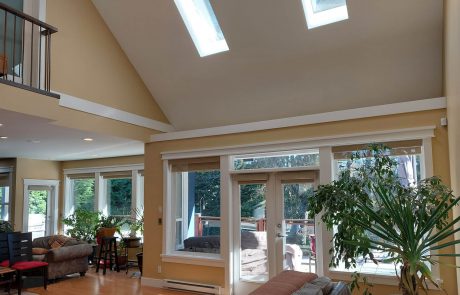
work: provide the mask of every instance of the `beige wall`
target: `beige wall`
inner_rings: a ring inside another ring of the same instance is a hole
[[[130,112],[160,121],[167,122],[166,118],[135,70],[90,0],[47,0],[46,21],[59,29],[59,32],[53,35],[52,46],[52,89],[68,94]]]
[[[460,105],[460,0],[445,0],[445,7],[445,70],[444,74],[445,80],[445,94],[447,98],[447,114],[449,126],[449,145],[451,184],[455,194],[460,196]],[[460,215],[460,210],[457,208],[454,213],[456,216]],[[457,253],[460,253],[460,246],[457,246]],[[460,280],[460,272],[458,272],[457,280]],[[457,265],[460,265],[460,259],[457,259]],[[460,239],[460,234],[456,237]],[[457,292],[460,293],[460,287]]]
[[[16,181],[14,219],[15,230],[22,230],[23,222],[22,224],[23,214],[23,210],[28,208],[23,208],[24,194],[24,179],[53,180],[60,180],[60,163],[55,161],[36,160],[17,158],[16,163]]]
[[[437,126],[433,140],[434,173],[442,178],[446,183],[450,183],[447,134],[447,130],[439,125],[440,118],[445,116],[445,110],[430,111],[339,122],[319,124],[304,126],[271,130],[257,132],[181,140],[146,144],[145,155],[145,220],[153,221],[145,224],[145,248],[150,250],[144,252],[144,276],[150,278],[173,278],[224,285],[224,269],[172,263],[162,263],[161,259],[163,227],[155,222],[161,215],[157,207],[163,206],[163,176],[161,152],[168,151],[186,150],[218,147],[287,140],[299,138],[304,138],[346,134],[357,132],[367,132],[434,125]],[[443,267],[441,271],[441,275],[445,282],[445,286],[450,295],[456,293],[455,269]],[[390,293],[397,293],[397,287],[376,286],[372,292],[377,295],[386,295]],[[162,265],[162,273],[157,273],[157,265]]]

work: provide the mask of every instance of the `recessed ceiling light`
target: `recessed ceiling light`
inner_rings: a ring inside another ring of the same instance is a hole
[[[0,139],[7,139],[9,137],[5,136],[0,136]]]
[[[0,122],[0,127],[3,126],[2,122],[1,124]]]
[[[94,140],[95,139],[91,138],[87,137],[89,138],[83,138],[84,141],[90,142]]]

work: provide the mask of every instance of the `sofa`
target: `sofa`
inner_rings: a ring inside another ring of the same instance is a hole
[[[93,249],[92,245],[85,242],[59,235],[44,237],[34,239],[32,243],[33,249],[33,259],[37,261],[44,261],[48,263],[48,279],[52,280],[69,274],[78,273],[83,277],[88,269],[88,257],[93,253]]]
[[[285,270],[271,279],[248,295],[352,295],[346,284],[342,282],[332,282],[328,277],[319,277],[313,273],[306,273],[290,270]]]

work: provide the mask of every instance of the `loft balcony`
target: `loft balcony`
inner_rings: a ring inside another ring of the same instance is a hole
[[[51,92],[51,36],[58,31],[56,28],[37,19],[15,8],[0,3],[0,82],[12,86],[60,99],[59,95]]]

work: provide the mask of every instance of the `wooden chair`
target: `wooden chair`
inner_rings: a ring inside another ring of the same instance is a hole
[[[32,261],[32,233],[28,232],[29,233],[9,233],[8,236],[9,263],[9,267],[16,270],[16,274],[18,289],[18,295],[22,294],[21,293],[22,285],[22,277],[23,273],[27,273],[34,272],[40,273],[43,277],[44,287],[45,291],[47,289],[48,271],[48,263],[39,261]]]

